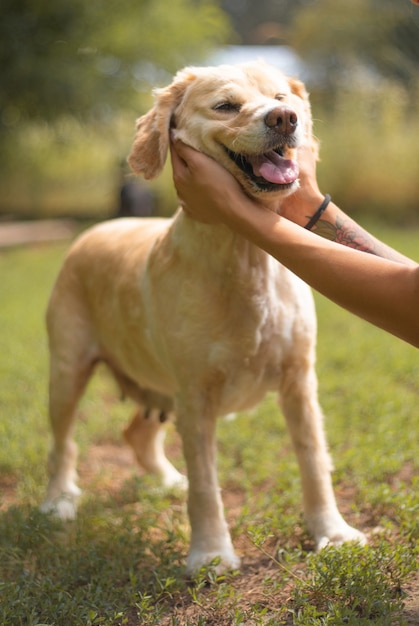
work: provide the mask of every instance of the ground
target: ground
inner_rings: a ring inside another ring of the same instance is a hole
[[[101,490],[108,495],[118,495],[124,482],[132,478],[135,464],[131,450],[126,445],[107,442],[89,447],[89,456],[79,462],[79,473],[83,478],[84,488],[88,490],[88,484],[93,483],[99,496]],[[240,609],[244,612],[256,603],[264,603],[263,581],[270,575],[274,576],[277,566],[272,559],[255,548],[246,537],[239,540],[243,545],[235,545],[243,555],[241,571],[234,582],[234,586],[241,594]],[[161,626],[172,626],[174,617],[178,618],[180,623],[197,623],[203,612],[204,608],[194,604],[186,593],[183,597],[177,598],[170,615],[162,619]],[[406,626],[419,626],[419,573],[403,588],[405,609],[403,616],[406,621]],[[233,492],[223,491],[223,499],[228,511],[229,523],[233,525],[235,516],[239,516],[240,510],[244,503],[244,494]],[[10,479],[0,477],[0,488],[2,492],[2,504],[0,508],[4,510],[14,502],[17,485]],[[341,510],[345,514],[345,509],[350,510],[352,497],[351,489],[339,488],[339,501]],[[285,587],[278,591],[277,602],[278,608],[286,604],[289,597],[290,588]],[[221,621],[218,611],[213,626],[229,626],[231,620],[226,615],[225,622]],[[275,555],[276,546],[271,546],[267,549]],[[206,624],[211,626],[211,619],[205,614]],[[132,624],[137,624],[137,618],[133,615]]]
[[[123,483],[132,475],[134,462],[131,451],[126,446],[109,443],[94,445],[89,449],[89,456],[80,463],[79,470],[85,486],[90,482],[96,485],[100,484],[107,493],[117,493]],[[0,247],[9,247],[34,242],[38,243],[69,238],[73,236],[77,229],[76,224],[69,221],[45,221],[43,222],[0,223]],[[259,551],[243,538],[245,545],[239,546],[244,555],[241,571],[235,583],[243,598],[241,609],[245,610],[246,604],[251,605],[257,602],[263,603],[262,582],[276,566],[270,558]],[[404,616],[407,626],[419,626],[419,572],[402,591],[406,594]],[[187,619],[193,624],[203,612],[186,596],[174,607],[171,615],[161,622],[162,626],[171,626],[173,618],[177,616],[182,621]],[[0,475],[0,489],[2,493],[2,504],[0,508],[4,510],[14,502],[17,485],[12,478]],[[231,520],[238,514],[243,503],[243,495],[233,492],[223,491],[223,498]],[[344,486],[339,489],[339,499],[342,512],[345,513],[345,505],[349,510],[351,498],[350,490],[345,490]],[[278,593],[278,606],[286,603],[289,590],[285,588]],[[228,626],[228,622],[222,623],[217,615],[216,626]],[[103,480],[103,476],[110,476],[109,484]],[[99,473],[102,479],[98,480]],[[206,623],[211,624],[209,619]]]
[[[112,490],[117,494],[121,485],[132,473],[133,458],[130,448],[109,443],[98,446],[92,446],[89,450],[89,456],[80,467],[80,473],[86,478],[90,476],[92,481],[99,472],[113,477]],[[257,551],[248,540],[243,547],[244,556],[239,580],[240,590],[250,605],[263,600],[262,581],[269,575],[269,570],[277,567],[270,558]],[[403,591],[406,595],[404,617],[408,626],[419,626],[419,571]],[[234,492],[223,491],[223,501],[231,517],[238,515],[241,507],[244,503],[242,495]],[[351,490],[340,487],[339,492],[339,499],[341,511],[345,514],[345,507],[349,510],[352,499]],[[191,622],[198,607],[189,602],[185,605],[179,607],[179,615],[184,621],[187,617]],[[283,589],[278,600],[279,604],[286,602],[288,589]],[[173,614],[166,623],[162,621],[162,626],[171,626]],[[217,617],[217,626],[224,626]]]
[[[63,240],[71,238],[77,230],[77,223],[72,220],[41,220],[35,221],[0,222],[0,248],[5,248],[34,243]]]

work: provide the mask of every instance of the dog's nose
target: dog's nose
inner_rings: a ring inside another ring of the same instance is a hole
[[[298,122],[297,114],[291,108],[276,107],[267,113],[265,117],[265,123],[268,127],[273,129],[277,132],[283,134],[292,134],[296,129]]]

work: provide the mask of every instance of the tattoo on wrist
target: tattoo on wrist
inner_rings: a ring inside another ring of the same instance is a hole
[[[363,229],[356,224],[351,219],[345,220],[337,217],[335,224],[321,219],[315,232],[321,236],[346,246],[369,253],[376,254],[376,252],[373,238]]]
[[[335,224],[324,219],[319,220],[312,232],[327,239],[354,249],[392,260],[400,262],[400,255],[385,244],[377,240],[361,227],[350,219],[343,219],[337,216]]]

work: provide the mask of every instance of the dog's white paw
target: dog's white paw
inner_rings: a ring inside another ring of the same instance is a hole
[[[320,550],[329,545],[335,546],[339,546],[345,543],[357,543],[361,545],[367,545],[367,539],[364,533],[346,524],[345,529],[339,529],[338,531],[327,536],[323,536],[317,539],[316,540],[316,549]]]
[[[186,566],[186,573],[192,575],[198,573],[201,568],[209,565],[214,561],[214,570],[217,575],[220,575],[227,572],[239,569],[240,565],[240,559],[232,548],[221,551],[209,551],[191,550],[188,556]]]
[[[74,520],[77,515],[77,505],[81,492],[81,491],[77,486],[73,484],[70,490],[60,494],[59,496],[53,498],[47,497],[40,507],[40,511],[44,513],[51,514],[64,521]]]
[[[162,476],[162,483],[164,488],[182,491],[186,491],[188,488],[188,481],[187,477],[180,473],[172,466],[169,471],[167,469]]]
[[[364,533],[352,527],[344,521],[340,514],[336,514],[329,518],[317,518],[315,522],[310,524],[311,528],[316,544],[316,551],[320,550],[329,545],[336,546],[351,542],[363,545],[367,544],[367,539]]]

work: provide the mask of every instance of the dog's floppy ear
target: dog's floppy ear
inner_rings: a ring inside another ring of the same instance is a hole
[[[308,93],[303,82],[295,78],[287,78],[288,82],[289,85],[292,93],[296,95],[302,99],[306,101],[308,101]]]
[[[292,93],[302,99],[304,103],[306,122],[305,133],[308,141],[317,159],[319,151],[319,145],[318,140],[314,136],[312,130],[312,119],[311,108],[309,99],[309,95],[305,87],[304,83],[297,79],[293,78],[287,78]]]
[[[152,179],[160,173],[165,163],[168,151],[171,118],[175,110],[182,100],[186,87],[195,77],[192,71],[183,70],[176,75],[171,85],[154,91],[155,99],[155,106],[146,114],[138,119],[136,125],[137,131],[128,161],[131,168],[136,174],[141,174],[147,179]]]

